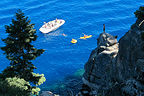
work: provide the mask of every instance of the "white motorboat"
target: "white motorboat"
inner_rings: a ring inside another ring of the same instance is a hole
[[[47,23],[45,21],[44,24],[39,30],[43,33],[48,33],[52,31],[54,31],[64,24],[65,22],[65,21],[61,19],[58,19],[51,21]]]

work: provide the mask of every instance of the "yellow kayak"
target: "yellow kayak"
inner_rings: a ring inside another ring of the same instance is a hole
[[[77,40],[76,39],[72,39],[71,43],[77,43]]]
[[[93,36],[91,35],[87,36],[89,35],[84,35],[84,37],[80,37],[80,39],[84,39],[91,38]]]

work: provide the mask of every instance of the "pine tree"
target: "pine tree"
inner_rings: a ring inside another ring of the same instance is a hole
[[[31,21],[27,19],[29,18],[27,17],[25,17],[23,12],[20,10],[18,10],[16,14],[16,19],[12,19],[12,24],[5,26],[6,30],[6,34],[7,32],[8,34],[7,38],[3,39],[3,41],[5,44],[5,46],[0,48],[4,51],[4,55],[5,54],[7,59],[10,60],[10,66],[9,66],[3,71],[1,76],[4,78],[14,77],[21,78],[28,82],[33,83],[33,85],[39,85],[45,81],[45,78],[43,74],[39,74],[33,73],[34,69],[36,69],[36,68],[32,63],[31,61],[35,59],[39,56],[45,51],[42,49],[38,49],[34,48],[34,47],[31,43],[33,42],[31,41],[36,41],[37,38],[36,31],[34,28],[34,24],[30,24]],[[32,88],[36,88],[35,86],[31,87],[31,90],[33,90]]]

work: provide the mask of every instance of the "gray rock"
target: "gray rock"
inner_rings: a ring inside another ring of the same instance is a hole
[[[131,30],[130,30],[120,39],[118,44],[116,37],[109,34],[104,32],[105,33],[100,34],[97,41],[97,48],[93,50],[90,56],[88,61],[85,65],[85,72],[83,76],[83,84],[89,88],[89,96],[101,95],[102,96],[144,96],[144,41],[141,35],[143,31],[144,33],[144,28],[139,28],[136,25],[138,24],[134,24]],[[144,27],[144,25],[140,26]],[[83,93],[82,90],[81,93]],[[81,95],[84,96],[86,95]]]
[[[60,96],[52,93],[53,92],[48,91],[41,91],[43,92],[39,95],[42,96]]]
[[[111,80],[113,72],[113,70],[111,70],[113,66],[112,63],[113,62],[115,57],[117,56],[118,50],[118,46],[117,39],[113,36],[109,34],[104,32],[105,33],[100,34],[99,38],[98,39],[98,47],[94,50],[92,52],[88,61],[85,65],[85,70],[83,81],[84,84],[89,86],[92,89],[91,94],[94,93],[96,96],[97,91],[104,89],[104,90],[110,87],[111,85]]]
[[[144,86],[142,86],[140,82],[135,80],[136,79],[130,79],[126,81],[124,87],[122,87],[122,89],[123,93],[124,93],[131,96],[144,96]]]

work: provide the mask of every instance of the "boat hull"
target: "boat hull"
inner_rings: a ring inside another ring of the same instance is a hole
[[[57,20],[61,23],[56,23],[56,25],[50,28],[44,26],[47,26],[45,25],[51,22],[55,22],[55,20],[49,22],[44,24],[39,30],[43,33],[49,33],[56,30],[57,29],[65,23],[65,21],[61,19],[59,19]]]

